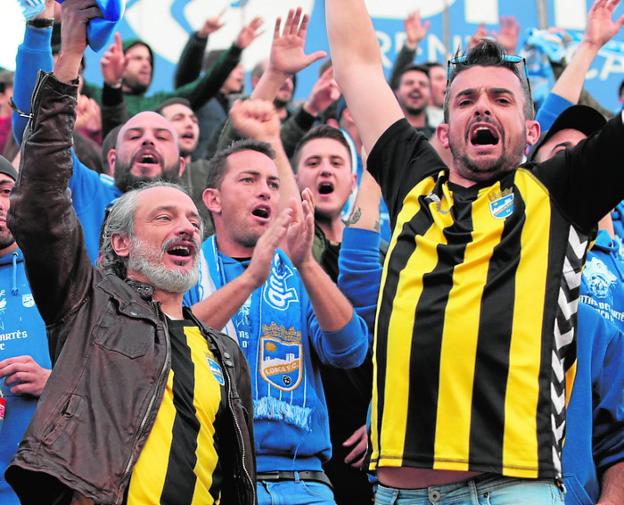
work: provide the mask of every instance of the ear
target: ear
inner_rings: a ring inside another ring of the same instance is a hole
[[[107,154],[108,174],[109,176],[114,177],[114,172],[117,155],[116,150],[115,148],[111,148],[108,152]]]
[[[528,145],[532,145],[536,144],[539,140],[541,134],[541,130],[540,125],[537,121],[533,120],[528,120],[524,123],[526,123],[526,130],[527,132],[526,137]]]
[[[357,176],[356,174],[352,174],[352,179],[351,192],[355,191],[357,187]]]
[[[111,237],[111,242],[113,249],[118,256],[123,257],[128,257],[130,250],[130,239],[127,235],[123,234],[113,234]]]
[[[186,165],[186,160],[182,157],[178,158],[180,159],[179,174],[177,175],[181,176],[184,172]]]
[[[449,149],[449,125],[446,123],[442,123],[437,126],[435,134],[437,139],[444,149]]]
[[[213,214],[220,214],[222,210],[220,196],[220,191],[215,188],[207,188],[203,191],[202,198],[204,204],[209,211]]]

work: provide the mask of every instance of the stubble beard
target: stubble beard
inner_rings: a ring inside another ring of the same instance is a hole
[[[131,175],[132,160],[128,163],[124,163],[119,160],[115,161],[114,176],[114,180],[117,187],[124,193],[130,190],[138,188],[144,184],[156,181],[161,181],[179,184],[180,182],[179,170],[180,164],[179,160],[175,164],[168,167],[161,166],[161,175],[156,177],[137,176]]]

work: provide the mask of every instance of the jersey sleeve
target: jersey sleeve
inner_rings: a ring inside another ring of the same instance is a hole
[[[443,162],[425,137],[417,131],[404,118],[397,121],[386,130],[378,140],[368,158],[367,167],[380,186],[390,213],[392,223],[394,223],[402,205],[403,200],[410,190],[419,182],[429,176],[437,173],[446,168]]]
[[[624,127],[621,114],[613,118],[599,131],[573,148],[564,151],[544,162],[533,166],[533,171],[537,177],[546,187],[564,215],[570,222],[585,232],[591,231],[600,219],[612,210],[624,197],[624,171],[621,166],[624,155]]]

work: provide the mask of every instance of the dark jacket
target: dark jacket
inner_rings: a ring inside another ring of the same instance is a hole
[[[46,325],[54,368],[30,426],[5,476],[24,504],[68,504],[74,490],[99,504],[121,504],[134,466],[150,432],[161,402],[171,362],[169,337],[166,319],[157,303],[151,299],[151,287],[129,281],[93,268],[84,248],[81,229],[66,189],[72,171],[71,138],[75,114],[77,85],[61,83],[51,74],[41,74],[33,98],[32,117],[24,137],[22,167],[12,199],[9,225],[24,253],[33,295]],[[244,358],[235,343],[196,321],[224,372],[227,391],[228,426],[219,434],[231,465],[224,468],[223,503],[255,504],[255,472],[249,374]],[[190,311],[186,309],[185,317],[194,319]]]

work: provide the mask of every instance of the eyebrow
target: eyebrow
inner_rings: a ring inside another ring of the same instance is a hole
[[[139,127],[131,127],[131,128],[126,129],[125,134],[131,133],[140,133],[142,134],[146,129],[147,128]],[[165,132],[170,134],[173,135],[173,134],[170,129],[169,129],[165,127],[153,127],[155,128],[151,128],[157,132]]]
[[[178,207],[177,207],[170,205],[163,205],[155,208],[151,211],[149,212],[148,216],[152,217],[153,216],[159,212],[164,211],[166,211],[174,213],[178,211]],[[198,213],[199,212],[192,211],[191,213],[193,217],[199,218],[200,217]]]
[[[507,88],[495,87],[497,88],[486,88],[486,93],[499,94],[508,94],[513,95],[513,91]],[[456,98],[466,96],[470,96],[474,95],[478,93],[479,88],[468,88],[457,93]]]

